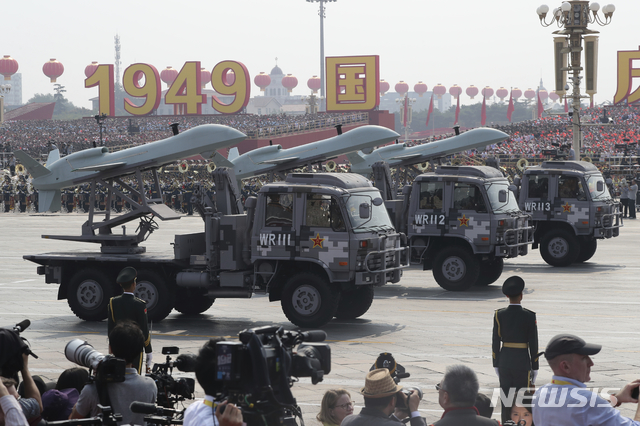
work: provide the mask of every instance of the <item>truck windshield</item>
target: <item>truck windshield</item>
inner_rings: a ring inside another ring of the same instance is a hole
[[[608,190],[607,186],[603,177],[600,173],[595,173],[587,176],[587,186],[592,200],[605,201],[612,198]],[[597,191],[597,182],[602,180],[603,191]]]
[[[376,191],[368,191],[366,192],[352,193],[344,197],[350,222],[354,232],[369,232],[373,230],[385,231],[393,228],[392,224],[384,204],[377,206],[373,205],[373,199],[380,198],[380,193]],[[370,217],[365,219],[360,217],[360,206],[363,202],[370,206]]]
[[[509,185],[506,181],[503,183],[486,183],[485,187],[492,209],[494,213],[506,213],[520,210],[514,193],[509,189]],[[506,202],[500,202],[499,197],[499,192],[502,190],[506,190],[507,198]]]

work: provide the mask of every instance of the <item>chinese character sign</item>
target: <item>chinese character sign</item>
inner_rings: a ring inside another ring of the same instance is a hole
[[[640,100],[640,87],[636,87],[633,91],[633,78],[640,78],[640,48],[636,51],[618,51],[618,84],[616,93],[614,99],[614,104],[620,103],[626,100],[630,104]],[[636,62],[636,66],[634,69],[634,59]]]
[[[374,55],[370,56],[326,57],[326,111],[350,111],[357,110],[366,111],[375,109],[379,104],[379,56]]]

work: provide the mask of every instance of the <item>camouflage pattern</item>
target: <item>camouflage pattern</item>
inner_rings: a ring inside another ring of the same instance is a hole
[[[606,187],[604,178],[593,164],[581,161],[547,161],[541,165],[527,168],[523,174],[519,204],[520,208],[530,214],[534,222],[559,222],[569,224],[576,235],[586,236],[600,239],[618,236],[621,225],[619,204],[613,200]],[[566,181],[578,181],[578,190],[574,193],[570,193],[563,188]],[[599,194],[595,186],[597,181],[602,181],[604,190]]]
[[[436,172],[421,174],[414,180],[408,214],[408,230],[407,234],[412,242],[417,237],[459,238],[466,241],[472,249],[474,254],[487,254],[499,257],[513,257],[526,254],[532,237],[528,223],[528,216],[517,210],[517,205],[513,203],[513,209],[504,213],[494,210],[486,185],[490,184],[494,187],[506,190],[508,196],[515,202],[515,195],[508,190],[508,181],[494,168],[482,166],[463,166],[459,167],[439,167]],[[442,198],[437,196],[442,193]]]

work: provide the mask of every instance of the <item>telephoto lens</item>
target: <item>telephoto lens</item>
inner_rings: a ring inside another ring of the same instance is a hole
[[[80,339],[74,339],[67,344],[65,348],[65,355],[68,360],[74,363],[96,371],[99,364],[106,356],[97,351],[87,342]]]

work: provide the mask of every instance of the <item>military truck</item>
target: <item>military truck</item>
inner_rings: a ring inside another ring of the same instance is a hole
[[[620,206],[610,195],[602,175],[592,163],[581,161],[562,161],[552,160],[525,169],[519,187],[519,207],[531,215],[535,227],[533,249],[539,248],[542,258],[551,266],[564,266],[587,261],[596,253],[598,240],[617,237],[622,224]]]
[[[501,275],[505,259],[526,255],[533,238],[533,228],[529,223],[530,216],[519,209],[515,194],[510,190],[508,181],[498,169],[486,166],[437,166],[434,172],[419,174],[410,186],[403,187],[401,198],[390,199],[393,192],[388,166],[383,162],[374,164],[374,183],[382,191],[385,202],[397,230],[406,233],[410,249],[411,263],[422,263],[424,270],[432,270],[434,278],[441,287],[450,291],[463,291],[474,285],[488,285],[496,281]]]
[[[28,260],[39,264],[38,273],[45,276],[46,282],[59,284],[58,299],[67,299],[72,311],[83,320],[101,320],[106,318],[108,299],[116,293],[115,277],[123,266],[134,266],[138,271],[136,295],[146,300],[149,320],[162,321],[174,308],[185,315],[205,312],[217,298],[249,298],[255,293],[269,294],[269,301],[280,301],[284,313],[291,322],[300,327],[320,327],[334,318],[357,318],[371,307],[375,287],[398,282],[408,262],[405,236],[394,229],[379,192],[367,179],[355,174],[291,174],[283,181],[264,185],[256,196],[246,199],[244,214],[232,170],[220,168],[213,172],[217,191],[215,201],[210,199],[200,187],[194,195],[194,205],[204,222],[204,232],[175,236],[173,258],[144,255],[139,249],[117,254],[112,244],[100,253],[55,253],[23,256]],[[152,217],[142,216],[142,227],[153,229]]]

